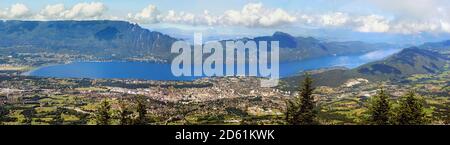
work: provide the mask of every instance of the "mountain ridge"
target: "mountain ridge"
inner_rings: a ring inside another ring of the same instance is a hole
[[[4,49],[10,47],[10,52],[42,52],[69,53],[92,54],[101,58],[128,57],[148,55],[152,55],[159,56],[163,58],[171,55],[168,49],[174,41],[178,40],[162,33],[145,29],[136,24],[123,21],[99,20],[87,21],[16,21],[13,20],[0,22],[0,47],[3,47],[3,51],[8,51]],[[28,47],[28,49],[14,49],[19,47]]]
[[[377,43],[375,44],[358,41],[345,41],[341,42],[331,41],[330,42],[322,41],[313,37],[302,37],[300,36],[296,37],[284,32],[277,31],[273,35],[269,36],[260,36],[252,38],[248,38],[234,39],[237,40],[241,40],[245,42],[252,40],[257,42],[260,41],[279,41],[280,53],[280,57],[281,61],[296,61],[310,58],[314,58],[326,56],[346,55],[351,54],[361,54],[382,49],[392,49],[398,46],[384,43]],[[229,40],[223,40],[222,43],[223,43]]]
[[[102,59],[120,59],[134,57],[142,57],[151,56],[160,59],[169,60],[176,55],[170,53],[171,44],[179,39],[170,36],[156,31],[152,31],[141,27],[137,24],[124,21],[98,20],[84,21],[77,21],[73,20],[63,21],[28,21],[9,20],[5,21],[0,21],[0,53],[13,53],[45,52],[58,53],[81,54],[93,55]],[[261,36],[253,38],[247,38],[237,39],[235,40],[276,41],[280,41],[280,55],[281,61],[295,61],[309,58],[354,53],[364,53],[388,47],[395,47],[388,45],[378,45],[355,41],[341,42],[327,42],[321,41],[312,37],[296,37],[286,33],[279,31],[270,36]]]
[[[406,77],[416,74],[433,74],[444,70],[446,66],[450,63],[450,55],[443,54],[430,50],[418,47],[405,48],[405,49],[382,60],[369,63],[363,65],[353,69],[332,69],[318,73],[312,74],[313,78],[316,80],[315,85],[322,86],[331,86],[333,87],[338,86],[344,83],[349,79],[362,78],[377,82],[380,81],[390,81],[397,82],[401,81]],[[296,83],[304,77],[300,75],[284,78],[282,79],[292,86],[296,86]]]

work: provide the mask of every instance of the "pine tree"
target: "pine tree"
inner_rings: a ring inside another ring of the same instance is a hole
[[[304,77],[305,77],[300,87],[300,96],[295,98],[292,100],[288,100],[286,104],[287,106],[286,116],[286,120],[289,124],[296,125],[309,125],[314,124],[314,120],[316,116],[316,112],[314,111],[315,103],[312,94],[314,90],[312,83],[313,81],[311,77],[308,73],[305,73]]]
[[[133,122],[131,120],[131,116],[133,113],[129,108],[129,106],[122,100],[120,100],[119,103],[120,108],[119,109],[119,121],[120,125],[129,125]]]
[[[110,109],[111,109],[111,105],[110,104],[107,100],[103,100],[99,105],[99,106],[96,113],[96,121],[98,125],[108,125],[111,117],[109,113]]]
[[[50,124],[55,125],[62,125],[64,121],[61,115],[63,114],[61,112],[57,112],[57,116],[56,114],[55,116],[52,120]]]
[[[142,96],[138,96],[136,100],[136,110],[138,114],[138,116],[136,120],[135,119],[135,124],[140,125],[145,125],[147,122],[146,114],[147,116],[147,110],[145,102],[145,98]]]
[[[450,125],[450,108],[447,108],[446,111],[446,115],[443,117],[445,117],[444,120],[444,124],[449,125]]]
[[[2,122],[2,121],[5,115],[6,117],[7,114],[7,110],[4,108],[5,107],[0,105],[0,125],[4,124]]]
[[[399,106],[396,110],[396,112],[395,123],[401,125],[420,125],[425,123],[425,114],[423,110],[423,100],[419,99],[415,92],[411,91],[400,99]]]
[[[286,108],[285,119],[287,123],[293,125],[295,124],[293,115],[295,114],[299,107],[298,106],[298,98],[296,98],[298,97],[294,98],[294,100],[287,100],[286,103]]]
[[[388,95],[382,87],[377,93],[376,96],[373,97],[370,103],[369,110],[370,117],[369,120],[370,123],[376,125],[387,125],[389,124],[390,114],[390,106],[388,98],[389,98]]]

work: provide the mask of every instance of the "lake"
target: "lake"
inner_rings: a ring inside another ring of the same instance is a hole
[[[154,80],[193,80],[201,77],[177,77],[171,74],[171,64],[166,64],[143,62],[73,62],[73,63],[41,67],[24,74],[26,75],[44,77],[69,78],[85,78],[100,79],[98,78],[107,79],[131,79]],[[397,49],[390,49],[388,50],[383,50],[375,51],[363,54],[358,54],[339,56],[330,56],[304,60],[301,61],[280,63],[280,76],[283,77],[294,75],[302,71],[307,70],[331,67],[341,66],[349,68],[354,68],[366,63],[382,59],[401,50]]]

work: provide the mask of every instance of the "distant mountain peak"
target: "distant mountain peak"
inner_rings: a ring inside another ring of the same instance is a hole
[[[421,49],[417,47],[411,47],[403,50],[399,53],[395,54],[394,57],[411,57],[419,55],[419,56],[426,57],[432,59],[446,59],[446,57],[445,56],[440,54],[436,52],[430,51],[423,49]]]
[[[178,39],[159,32],[150,30],[143,28],[137,24],[124,21],[103,20],[81,21],[69,20],[67,21],[0,21],[0,48],[8,48],[3,50],[5,52],[15,52],[26,53],[34,51],[56,53],[71,53],[92,55],[99,58],[114,59],[120,59],[134,57],[145,57],[149,56],[167,60],[169,60],[176,55],[170,53],[171,45]],[[280,53],[280,58],[284,61],[294,61],[309,58],[354,53],[361,53],[375,50],[376,47],[369,44],[360,43],[338,42],[329,43],[320,41],[312,37],[295,37],[285,32],[277,31],[273,35],[250,38],[242,38],[239,40],[246,41],[253,40],[257,42],[262,41],[279,41]],[[16,49],[16,48],[25,46],[31,49]]]
[[[381,61],[376,62],[367,64],[362,66],[357,69],[359,73],[367,75],[375,75],[375,76],[379,75],[383,76],[386,75],[390,75],[399,76],[397,75],[406,76],[414,74],[434,73],[442,70],[445,65],[449,59],[445,56],[436,52],[418,48],[419,47],[411,47],[405,49],[398,53]]]
[[[446,42],[444,43],[450,45],[450,40],[443,41]]]
[[[277,31],[271,36],[276,37],[293,37],[293,36],[287,33],[279,31]]]
[[[155,56],[162,59],[167,59],[171,57],[170,47],[177,39],[161,33],[143,28],[136,24],[125,21],[99,20],[80,21],[70,20],[65,21],[0,21],[0,47],[10,48],[6,51],[26,53],[31,51],[29,50],[18,50],[14,48],[25,46],[30,47],[30,49],[36,51],[54,53],[71,53],[93,55],[99,58],[114,59],[124,59],[132,57]]]
[[[350,79],[363,78],[374,82],[390,80],[388,81],[405,81],[405,78],[415,74],[432,74],[437,73],[444,70],[450,59],[445,55],[437,52],[424,49],[420,47],[411,47],[404,49],[398,53],[391,56],[385,59],[379,61],[368,63],[356,68],[349,70],[345,70],[333,69],[314,74],[312,76],[315,80],[316,85],[331,86],[339,86],[341,85]],[[291,84],[297,85],[296,84],[304,76],[295,76],[291,77],[285,78],[283,80]]]
[[[442,49],[446,49],[449,50],[450,48],[450,40],[444,40],[446,41],[436,42],[432,42],[424,43],[423,45],[419,46],[420,48],[436,51],[438,51]]]

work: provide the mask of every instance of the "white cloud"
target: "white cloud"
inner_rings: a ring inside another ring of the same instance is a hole
[[[64,4],[47,5],[37,13],[33,14],[26,5],[22,4],[15,4],[3,11],[0,10],[0,19],[17,19],[40,20],[64,20],[68,19],[73,20],[98,19],[102,18],[107,8],[103,3],[97,2],[92,2],[90,3],[79,3],[68,9],[65,8]]]
[[[339,12],[331,12],[323,14],[300,14],[296,16],[299,20],[296,25],[306,26],[318,28],[338,28],[351,30],[361,32],[378,32],[376,33],[384,32],[388,32],[390,29],[390,21],[383,16],[375,15],[352,15],[347,13]]]
[[[206,9],[203,14],[196,14],[185,12],[178,12],[171,10],[164,14],[159,12],[156,6],[150,5],[146,8],[144,8],[141,12],[134,14],[128,14],[128,19],[140,23],[157,23],[161,22],[170,23],[186,24],[195,25],[234,25],[249,27],[270,27],[283,25],[292,23],[292,22],[296,21],[296,17],[281,9],[272,9],[264,8],[261,3],[249,3],[240,10],[230,10],[226,11],[221,15],[211,15]]]
[[[267,27],[276,26],[287,24],[289,24],[295,21],[296,21],[297,18],[293,16],[292,16],[285,11],[281,9],[276,9],[276,10],[269,13],[268,15],[262,16],[260,20],[259,19],[259,23],[263,26]]]
[[[199,21],[204,22],[208,25],[210,25],[210,26],[218,23],[219,19],[217,16],[214,16],[210,15],[208,10],[205,10],[202,16]]]
[[[356,30],[360,32],[388,32],[390,28],[389,21],[384,18],[384,17],[376,15],[368,15],[370,16],[365,16],[355,19],[356,26]]]
[[[391,27],[389,32],[396,33],[401,33],[408,34],[426,32],[444,32],[449,33],[448,24],[450,17],[450,1],[446,0],[386,0],[364,0],[370,4],[372,4],[385,13],[389,13],[395,17],[394,21],[390,23]]]
[[[270,9],[263,7],[262,3],[250,3],[245,5],[241,11],[233,10],[229,10],[225,12],[223,16],[220,17],[220,23],[227,25],[238,25],[250,27],[270,27],[290,24],[296,21],[298,19],[289,13],[282,9]]]
[[[220,25],[220,18],[221,17],[217,16],[210,15],[209,11],[205,10],[204,10],[203,14],[196,14],[185,12],[177,12],[173,10],[169,10],[167,14],[163,15],[161,15],[162,17],[162,22],[169,23],[183,24],[196,25],[208,25],[206,26]]]
[[[324,26],[340,26],[346,24],[349,20],[350,19],[348,15],[349,14],[347,14],[340,12],[336,12],[334,13],[327,14],[323,15],[320,15],[318,19],[319,23]]]
[[[101,17],[106,10],[107,9],[105,5],[103,3],[97,2],[93,2],[89,3],[79,3],[73,6],[71,9],[64,11],[63,16],[66,19],[96,19]]]
[[[373,61],[375,60],[379,60],[385,58],[387,56],[389,56],[398,52],[402,50],[398,49],[385,49],[387,50],[381,49],[383,50],[380,50],[369,52],[359,57],[361,59]]]
[[[4,9],[6,10],[0,10],[0,18],[3,19],[18,19],[28,17],[30,15],[31,15],[29,8],[25,5],[20,3],[18,3],[13,5],[9,8]]]
[[[373,4],[379,8],[380,9],[386,12],[392,13],[399,17],[411,19],[427,19],[431,17],[433,17],[437,15],[440,15],[439,9],[445,8],[449,8],[450,6],[450,2],[447,0],[364,0],[369,2],[369,4]]]
[[[434,20],[432,21],[400,21],[392,24],[393,26],[392,25],[393,28],[391,32],[395,33],[410,34],[415,34],[425,32],[442,33],[442,32],[446,33],[450,33],[450,24],[448,20]]]
[[[154,5],[148,5],[148,6],[138,13],[134,14],[134,15],[130,13],[128,15],[128,19],[132,21],[134,21],[140,23],[146,23],[144,24],[151,23],[157,23],[160,21],[161,17],[160,13],[156,6]]]
[[[23,17],[28,15],[30,10],[23,4],[16,4],[12,5],[10,9],[10,13],[11,17],[18,18]]]
[[[173,23],[193,24],[195,24],[195,15],[191,13],[181,12],[178,13],[173,10],[170,10],[167,15],[164,16],[163,20],[164,22]]]
[[[48,5],[43,9],[40,12],[36,17],[38,19],[58,19],[62,18],[65,10],[64,4],[57,4],[53,5]]]
[[[443,30],[444,31],[448,33],[450,33],[450,22],[446,21],[441,21],[441,26]]]
[[[440,26],[436,24],[438,23],[429,22],[425,22],[409,21],[400,21],[393,24],[393,29],[392,31],[396,33],[410,34],[424,32],[433,32],[438,31],[439,27]]]

